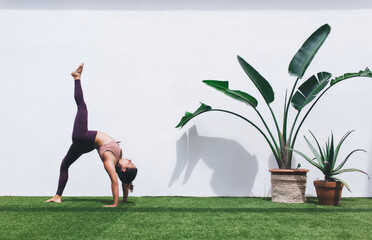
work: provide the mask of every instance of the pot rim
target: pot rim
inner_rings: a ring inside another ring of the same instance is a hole
[[[297,172],[309,172],[309,169],[269,169],[269,172],[278,173],[282,173]]]
[[[341,182],[337,181],[330,181],[318,180],[314,180],[313,183],[315,187],[336,187],[338,184],[341,188],[345,185]]]

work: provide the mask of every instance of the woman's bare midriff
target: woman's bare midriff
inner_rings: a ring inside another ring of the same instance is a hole
[[[97,131],[97,134],[95,140],[95,148],[98,149],[103,145],[104,145],[113,141],[116,141],[113,138],[106,134],[102,132]]]

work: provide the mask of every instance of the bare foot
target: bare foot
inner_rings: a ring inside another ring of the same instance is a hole
[[[81,76],[83,69],[84,63],[81,63],[77,69],[73,72],[70,74],[73,76],[74,80],[82,78],[81,77]]]
[[[57,195],[54,196],[54,197],[43,202],[50,202],[61,203],[61,196]]]

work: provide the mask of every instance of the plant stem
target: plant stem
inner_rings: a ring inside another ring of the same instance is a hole
[[[276,151],[279,155],[280,151],[280,150],[275,140],[275,139],[272,134],[270,130],[262,116],[259,111],[255,108],[254,109],[259,116],[261,120],[269,134],[276,148]]]
[[[292,100],[295,89],[300,78],[297,78],[292,88],[291,93],[289,96],[289,98],[287,98],[287,94],[286,92],[284,103],[283,125],[283,132],[281,137],[279,133],[279,135],[281,146],[281,150],[284,151],[283,156],[285,164],[285,168],[286,168],[291,165],[291,156],[287,153],[289,153],[286,147],[287,147],[287,143],[291,142],[289,141],[287,141],[287,131],[288,114],[291,101]],[[289,140],[290,140],[290,138],[288,139]]]
[[[291,132],[290,130],[290,135],[288,139],[288,145],[290,145],[293,132],[297,121],[301,111],[298,111],[297,115],[296,116],[292,125]]]
[[[282,158],[282,152],[281,152],[283,148],[282,143],[282,139],[283,139],[282,135],[280,131],[279,124],[278,126],[277,120],[273,111],[269,104],[267,104],[268,107],[270,111],[274,121],[276,128],[278,136],[280,146],[279,153],[278,151],[279,157],[280,159],[284,166],[285,164],[285,159]],[[278,164],[281,169],[281,167],[283,165],[280,165]]]
[[[275,158],[276,158],[278,164],[280,167],[280,164],[279,159],[275,150],[272,144],[269,139],[263,131],[256,125],[252,122],[246,118],[240,115],[233,112],[221,109],[213,109],[209,111],[216,111],[228,113],[236,116],[241,118],[249,123],[254,127],[262,134],[269,145],[273,153]],[[270,134],[270,131],[269,132]],[[274,143],[275,145],[275,142]]]
[[[284,112],[283,129],[283,136],[286,140],[287,127],[288,115],[291,99],[292,100],[294,92],[295,89],[299,80],[299,78],[297,78],[294,85],[293,86],[289,97],[288,100],[286,95],[285,103],[287,106],[285,108]]]
[[[309,109],[305,115],[297,128],[296,132],[292,141],[291,146],[290,148],[293,149],[294,147],[295,142],[299,131],[301,127],[304,122],[304,120],[305,120],[312,109],[319,100],[333,85],[330,85],[329,87],[325,89],[315,101]]]

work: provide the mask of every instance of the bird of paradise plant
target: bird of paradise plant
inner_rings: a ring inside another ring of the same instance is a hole
[[[318,29],[306,40],[290,62],[288,71],[291,76],[295,76],[296,79],[289,95],[286,92],[282,121],[282,127],[279,127],[278,119],[270,105],[275,100],[273,88],[266,79],[239,55],[237,57],[239,63],[244,71],[252,81],[262,96],[271,114],[275,126],[274,130],[270,129],[265,119],[257,107],[258,103],[255,97],[243,91],[229,89],[229,81],[207,80],[202,80],[205,84],[217,90],[234,99],[242,102],[253,108],[258,115],[263,125],[261,129],[257,124],[246,118],[234,112],[222,109],[215,109],[203,103],[200,106],[194,113],[186,112],[180,121],[176,128],[181,128],[187,124],[191,119],[203,113],[214,111],[222,112],[234,115],[244,120],[258,130],[265,139],[269,146],[275,158],[279,168],[284,169],[290,169],[292,160],[293,149],[296,141],[297,136],[305,120],[313,108],[322,96],[331,88],[336,84],[344,80],[357,77],[372,77],[372,72],[367,68],[361,71],[353,73],[348,73],[330,80],[332,75],[327,72],[320,72],[312,76],[296,89],[298,82],[304,75],[310,63],[328,36],[331,29],[329,25],[325,24]],[[297,112],[291,125],[287,122],[291,104]],[[300,114],[304,107],[313,102],[300,120]]]

